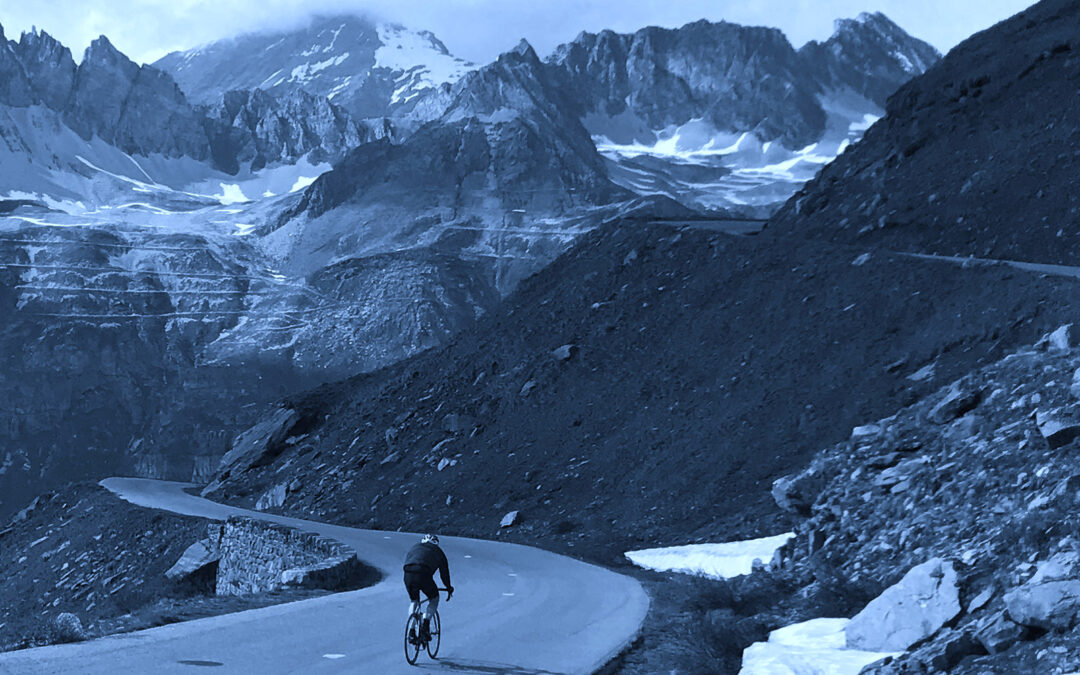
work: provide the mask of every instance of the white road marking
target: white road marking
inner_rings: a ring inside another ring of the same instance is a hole
[[[334,660],[344,658],[345,654],[329,653],[323,655],[323,658],[330,659]]]
[[[518,576],[517,573],[508,573],[508,576],[512,577],[516,577]]]
[[[515,594],[511,592],[503,592],[502,595],[505,596],[514,596]]]

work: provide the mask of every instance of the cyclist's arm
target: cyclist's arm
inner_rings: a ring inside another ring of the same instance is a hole
[[[446,557],[443,553],[439,568],[440,576],[444,587],[451,589],[452,587],[450,580],[448,562]]]

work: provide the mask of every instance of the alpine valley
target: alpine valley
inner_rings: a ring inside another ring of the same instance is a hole
[[[404,608],[397,546],[421,531],[443,534],[463,591],[450,610],[442,669],[477,672],[695,673],[891,675],[1080,673],[1080,351],[1080,105],[1080,2],[1042,0],[940,54],[877,12],[837,21],[831,38],[795,47],[778,29],[699,21],[675,28],[587,32],[543,55],[524,40],[486,65],[459,59],[433,34],[354,15],[316,17],[297,29],[241,35],[137,65],[101,36],[80,58],[36,28],[0,43],[0,407],[0,599],[0,663],[50,667],[88,657],[139,659],[177,653],[211,631],[220,651],[180,665],[248,666],[257,655],[341,672],[401,655],[401,629],[375,625]],[[205,620],[81,644],[12,651],[193,619]],[[354,618],[382,637],[335,646]],[[212,616],[282,602],[289,604],[228,617]],[[374,584],[368,592],[316,597]]]
[[[833,38],[795,50],[778,30],[699,22],[675,30],[648,28],[631,35],[584,33],[542,60],[526,42],[483,67],[453,57],[434,35],[353,16],[321,17],[290,33],[243,35],[139,66],[100,36],[76,62],[68,48],[37,29],[0,42],[0,296],[6,318],[0,336],[7,366],[0,372],[0,403],[9,414],[0,429],[0,513],[9,512],[41,490],[78,476],[135,475],[200,480],[210,477],[233,437],[273,401],[312,386],[370,371],[439,345],[497,305],[523,279],[551,262],[585,232],[613,220],[693,217],[708,208],[749,215],[767,212],[861,134],[896,87],[936,62],[939,54],[878,14],[838,22]]]

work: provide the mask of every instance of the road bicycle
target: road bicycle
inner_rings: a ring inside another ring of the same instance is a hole
[[[426,650],[430,658],[436,659],[441,643],[441,623],[437,608],[431,612],[429,631],[426,641],[422,639],[421,633],[423,608],[425,604],[430,603],[430,599],[424,598],[408,618],[405,631],[404,647],[406,660],[411,666],[416,664],[421,649]],[[447,588],[439,588],[438,591],[448,592]]]

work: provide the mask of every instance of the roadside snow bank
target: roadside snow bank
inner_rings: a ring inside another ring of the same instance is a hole
[[[731,578],[751,573],[755,559],[768,564],[776,550],[796,535],[789,533],[758,539],[715,544],[699,544],[625,552],[625,556],[635,564],[641,567],[658,571],[671,571],[719,579]]]
[[[758,642],[745,649],[739,675],[856,675],[866,666],[885,657],[899,655],[895,653],[882,653],[846,649],[845,629],[850,619],[836,618],[819,618],[771,631],[768,642]]]

